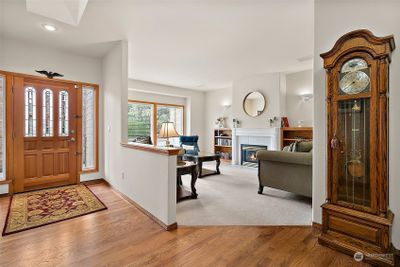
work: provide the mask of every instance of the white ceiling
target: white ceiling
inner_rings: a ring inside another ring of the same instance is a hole
[[[98,57],[102,57],[110,47],[113,41],[124,39],[129,41],[130,51],[130,65],[129,78],[170,85],[203,90],[220,88],[230,86],[233,81],[249,75],[273,72],[288,72],[312,68],[313,40],[313,0],[139,0],[90,0],[78,26],[73,26],[38,15],[27,12],[25,0],[0,0],[0,30],[5,36],[69,50],[81,54]],[[40,26],[44,23],[51,23],[57,26],[58,31],[54,33],[45,32]]]
[[[81,18],[85,10],[88,0],[26,0],[26,7],[29,12],[60,21],[71,25],[78,26]],[[51,4],[48,3],[51,1]]]

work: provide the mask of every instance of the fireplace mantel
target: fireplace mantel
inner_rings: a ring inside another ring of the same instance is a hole
[[[279,139],[280,137],[279,132],[280,128],[276,127],[272,127],[270,128],[234,128],[232,131],[232,164],[239,165],[241,160],[240,149],[240,144],[259,145],[263,145],[268,146],[269,150],[279,150]]]

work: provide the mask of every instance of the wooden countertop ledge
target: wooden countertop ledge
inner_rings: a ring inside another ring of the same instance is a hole
[[[152,145],[142,144],[136,143],[132,143],[122,142],[121,145],[122,146],[127,148],[145,151],[154,153],[167,155],[170,156],[174,155],[178,155],[180,148],[173,148],[159,147]]]

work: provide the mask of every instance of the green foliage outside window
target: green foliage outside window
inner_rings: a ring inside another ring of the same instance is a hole
[[[152,116],[154,104],[149,103],[130,102],[128,105],[128,140],[134,140],[139,137],[152,137]],[[171,121],[175,123],[174,124],[176,129],[179,134],[183,134],[183,107],[177,106],[157,105],[156,116],[156,132],[159,133],[162,123]],[[157,144],[161,144],[166,140],[157,138]],[[178,138],[171,138],[170,142],[171,141],[178,141]]]
[[[137,137],[146,136],[151,136],[151,112],[152,108],[150,104],[134,103],[128,103],[128,139],[133,139]]]

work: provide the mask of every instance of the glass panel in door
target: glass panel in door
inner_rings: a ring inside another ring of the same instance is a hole
[[[370,99],[353,99],[338,102],[338,115],[337,136],[340,141],[340,147],[337,151],[337,167],[338,181],[337,190],[338,201],[342,201],[367,207],[371,206],[370,159],[370,135],[369,131],[370,127]]]

